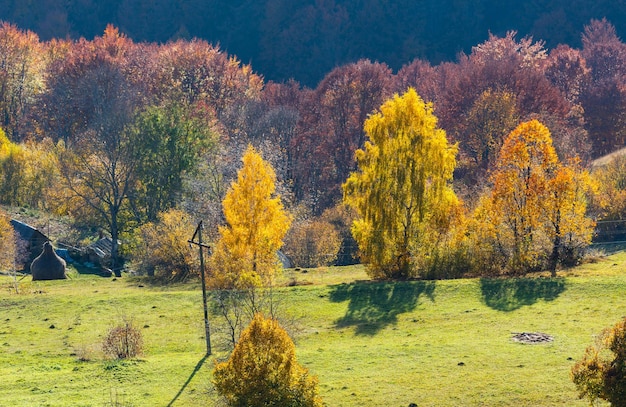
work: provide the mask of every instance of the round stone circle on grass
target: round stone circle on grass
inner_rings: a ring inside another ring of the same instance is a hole
[[[528,344],[539,344],[552,342],[554,339],[552,336],[544,333],[533,333],[523,332],[521,333],[514,333],[512,339],[517,342]]]

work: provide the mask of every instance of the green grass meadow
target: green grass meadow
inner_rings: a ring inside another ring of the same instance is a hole
[[[626,314],[626,254],[622,253],[564,272],[556,279],[539,276],[521,279],[474,279],[439,281],[371,282],[361,266],[310,270],[307,274],[290,270],[284,276],[285,286],[275,290],[284,314],[290,317],[299,361],[319,377],[320,391],[326,406],[454,406],[584,406],[589,404],[578,398],[568,372],[602,328],[611,326]],[[29,276],[20,281],[20,294],[13,293],[10,277],[0,276],[0,406],[214,406],[217,398],[209,383],[214,362],[227,356],[218,316],[210,315],[214,355],[204,358],[205,345],[200,284],[194,283],[159,287],[131,277],[114,279],[74,273],[69,281],[31,282]],[[108,328],[129,317],[143,332],[145,353],[136,360],[107,361],[98,348]],[[518,332],[544,332],[555,337],[552,343],[530,345],[514,342],[511,337]],[[290,281],[300,285],[287,286]]]

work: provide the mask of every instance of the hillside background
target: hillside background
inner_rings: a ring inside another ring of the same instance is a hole
[[[87,0],[44,0],[38,1],[0,0],[0,18],[37,33],[43,41],[53,38],[91,38],[101,34],[108,23],[113,24],[136,42],[166,42],[172,39],[202,38],[237,56],[243,63],[248,63],[267,80],[282,81],[292,78],[312,88],[321,78],[335,67],[364,58],[386,63],[395,71],[416,58],[425,59],[433,63],[454,60],[459,52],[470,53],[471,47],[486,40],[490,32],[501,37],[509,30],[516,30],[519,37],[530,35],[545,42],[546,48],[551,49],[562,43],[579,48],[583,27],[592,19],[609,18],[621,38],[626,30],[626,2],[610,0],[535,0],[531,1],[487,0],[464,1],[458,0],[396,0],[392,2],[372,0]]]

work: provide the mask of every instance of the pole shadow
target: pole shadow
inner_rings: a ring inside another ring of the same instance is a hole
[[[482,299],[485,304],[491,308],[499,311],[510,312],[535,303],[539,300],[552,301],[558,298],[560,294],[564,292],[566,287],[564,278],[484,278],[480,280]]]
[[[404,282],[384,282],[343,284],[332,286],[329,299],[333,302],[339,302],[350,301],[346,315],[335,322],[338,328],[356,326],[356,335],[374,335],[386,326],[397,323],[398,315],[412,311],[418,306],[420,296],[424,295],[434,302],[435,281],[406,281]]]
[[[189,377],[178,392],[174,397],[169,403],[166,407],[172,407],[176,401],[182,394],[193,378],[201,368],[207,359],[209,355],[204,355],[196,365]]]

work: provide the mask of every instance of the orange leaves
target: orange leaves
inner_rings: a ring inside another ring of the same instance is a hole
[[[36,34],[30,31],[22,31],[9,23],[3,22],[0,26],[0,118],[0,125],[9,135],[14,140],[20,140],[24,135],[22,133],[26,123],[25,115],[33,103],[38,94],[44,90],[44,48]]]
[[[589,243],[594,224],[586,215],[586,196],[591,190],[592,185],[588,174],[580,169],[575,160],[567,165],[560,163],[553,146],[549,130],[536,119],[521,124],[509,134],[502,147],[492,177],[493,186],[489,199],[483,199],[475,213],[476,222],[483,223],[477,236],[491,235],[494,239],[486,243],[498,246],[504,259],[505,269],[515,273],[523,273],[548,266],[555,273],[557,263],[567,263],[577,261],[581,249]],[[484,242],[477,242],[480,247]]]

